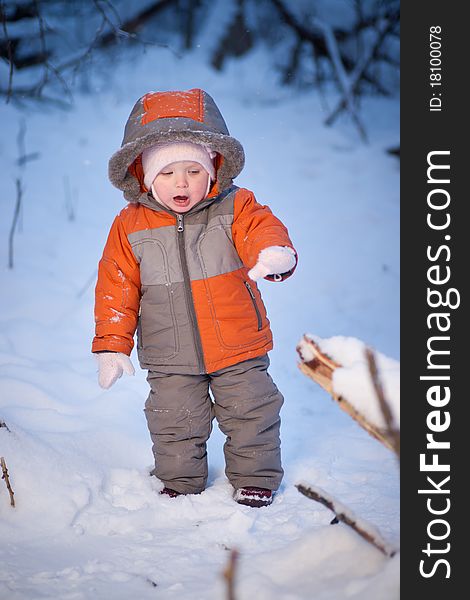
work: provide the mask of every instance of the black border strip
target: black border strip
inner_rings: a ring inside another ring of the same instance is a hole
[[[465,373],[470,371],[468,343],[470,328],[466,316],[470,255],[467,241],[470,237],[466,214],[469,194],[464,188],[466,176],[470,173],[470,153],[464,146],[470,128],[467,113],[463,105],[468,69],[468,24],[459,3],[430,0],[424,2],[410,1],[401,3],[401,272],[401,398],[402,428],[401,479],[401,587],[403,598],[450,599],[466,594],[467,553],[465,548],[468,526],[465,517],[470,470],[467,465],[469,455],[466,440],[470,438],[468,411],[470,393],[465,388]],[[442,442],[442,447],[427,448],[431,433],[432,440]],[[428,172],[430,163],[451,168],[433,168]],[[433,460],[438,465],[435,471],[428,470]],[[420,468],[420,454],[425,456]],[[433,354],[437,350],[450,353]],[[430,86],[433,80],[441,85]],[[430,71],[440,65],[441,70]]]

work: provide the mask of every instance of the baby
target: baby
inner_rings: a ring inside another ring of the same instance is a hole
[[[96,333],[91,348],[98,358],[100,386],[107,389],[124,373],[135,374],[130,355],[136,330],[139,365],[148,371],[150,390],[145,409],[156,464],[153,472],[163,483],[162,493],[172,497],[203,492],[207,482],[207,444],[214,416],[226,438],[224,449],[226,474],[234,489],[234,499],[241,504],[258,507],[270,505],[282,479],[279,430],[282,396],[268,373],[268,351],[272,349],[272,334],[256,280],[282,281],[293,273],[298,259],[286,228],[267,206],[259,205],[251,191],[235,186],[232,181],[244,167],[244,153],[241,144],[231,136],[215,101],[204,90],[194,89],[183,92],[150,92],[137,101],[126,124],[122,146],[109,160],[110,181],[121,190],[129,203],[114,220],[99,266],[95,308]]]

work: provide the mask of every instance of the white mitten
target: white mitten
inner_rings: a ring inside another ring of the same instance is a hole
[[[129,357],[123,353],[111,352],[101,352],[96,354],[99,369],[98,380],[100,386],[105,389],[109,388],[114,384],[117,379],[121,377],[124,371],[128,375],[135,375],[135,370]]]
[[[268,275],[280,275],[289,271],[295,266],[296,262],[295,253],[292,248],[279,246],[271,246],[264,249],[259,253],[258,260],[255,266],[248,272],[248,276],[254,281],[255,281]]]

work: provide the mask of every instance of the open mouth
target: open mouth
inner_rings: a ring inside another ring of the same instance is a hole
[[[173,197],[173,201],[177,204],[183,206],[185,206],[189,204],[189,197],[187,196],[178,195]]]

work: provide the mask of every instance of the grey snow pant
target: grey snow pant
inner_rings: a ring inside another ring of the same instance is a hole
[[[265,355],[204,375],[166,374],[150,370],[147,377],[151,390],[145,405],[145,412],[152,441],[155,460],[154,474],[168,487],[181,493],[199,493],[205,489],[208,474],[206,444],[212,429],[212,420],[215,416],[221,430],[226,436],[224,451],[227,477],[235,489],[246,486],[255,486],[275,490],[279,487],[283,474],[280,452],[280,411],[283,401],[283,397],[268,373],[269,357]],[[210,399],[209,386],[215,401]]]

